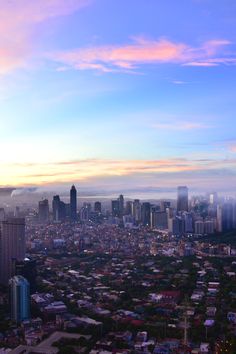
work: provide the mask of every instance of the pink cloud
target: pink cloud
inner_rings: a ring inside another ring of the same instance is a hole
[[[236,144],[231,144],[229,147],[230,152],[236,153]]]
[[[216,57],[218,58],[211,58],[207,60],[203,61],[197,61],[189,62],[182,64],[185,66],[193,66],[212,67],[222,65],[236,65],[236,58],[232,57],[224,57],[220,58]]]
[[[175,130],[190,130],[201,129],[205,129],[209,128],[209,126],[205,124],[192,122],[177,122],[179,123],[173,122],[169,122],[171,123],[156,123],[153,127],[158,129]]]
[[[216,66],[222,64],[234,64],[236,60],[234,57],[220,57],[224,52],[224,47],[232,44],[226,40],[214,40],[203,43],[200,47],[192,47],[184,43],[178,43],[165,39],[151,40],[139,37],[134,39],[133,43],[126,45],[109,45],[81,48],[53,53],[49,55],[51,59],[59,63],[75,69],[98,69],[110,71],[121,69],[132,70],[143,64],[150,64],[172,63],[190,66]]]
[[[59,64],[58,71],[65,70],[69,68],[80,70],[93,70],[103,72],[119,71],[134,72],[140,65],[149,64],[174,63],[189,66],[215,66],[223,64],[228,65],[232,65],[236,64],[236,58],[225,55],[224,48],[231,44],[228,40],[222,39],[214,39],[204,43],[198,47],[193,47],[185,43],[180,42],[176,42],[162,38],[152,40],[141,37],[135,37],[130,44],[118,45],[109,45],[89,47],[74,49],[66,51],[59,51],[45,56]],[[0,0],[0,74],[7,73],[15,69],[27,67],[29,58],[34,55],[38,57],[46,57],[41,53],[37,53],[35,31],[35,27],[43,22],[59,16],[66,16],[89,4],[92,0],[14,0],[8,1],[4,0]]]
[[[107,46],[93,47],[82,49],[78,49],[66,52],[60,52],[52,54],[51,58],[66,65],[79,69],[96,68],[95,65],[101,66],[104,71],[104,68],[111,69],[119,68],[124,69],[134,69],[139,63],[172,62],[178,62],[183,60],[185,54],[188,49],[186,45],[165,40],[152,41],[141,39],[136,39],[134,44],[122,46]]]
[[[54,17],[67,15],[86,5],[91,0],[14,0],[8,1],[4,0],[0,0],[0,74],[5,74],[15,69],[25,67],[28,59],[32,54],[34,46],[34,42],[31,36],[32,36],[33,26]]]
[[[204,67],[214,67],[220,65],[217,63],[209,62],[203,61],[205,62],[197,61],[193,61],[195,62],[190,62],[182,64],[185,66],[189,66]]]
[[[90,0],[39,0],[35,1],[27,0],[12,0],[10,1],[0,0],[0,4],[1,8],[0,16],[1,20],[0,25],[0,30],[7,28],[16,27],[24,25],[29,24],[40,22],[53,17],[62,16],[70,14],[84,6],[88,4]]]
[[[220,40],[214,39],[215,40],[211,40],[204,43],[203,49],[207,54],[209,56],[215,55],[221,48],[222,47],[227,46],[233,43],[227,40],[221,39]]]

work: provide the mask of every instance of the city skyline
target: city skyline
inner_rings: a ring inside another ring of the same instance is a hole
[[[215,190],[227,194],[235,194],[236,171],[235,102],[235,68],[236,60],[235,29],[235,17],[236,3],[232,0],[222,2],[194,0],[184,0],[180,5],[172,1],[136,0],[113,2],[106,0],[40,0],[36,2],[11,0],[11,2],[1,1],[0,28],[1,37],[0,44],[0,83],[1,117],[0,146],[3,153],[0,158],[1,173],[0,186],[25,187],[35,187],[46,190],[56,190],[74,183],[82,189],[117,191],[142,190],[173,189],[178,185],[187,185],[190,189],[205,192]]]

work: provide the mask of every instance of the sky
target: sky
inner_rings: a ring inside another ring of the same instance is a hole
[[[36,0],[0,0],[0,169],[0,186],[33,187],[52,189],[63,188],[72,183],[76,184],[77,188],[118,191],[144,191],[167,190],[180,185],[187,185],[194,191],[210,191],[214,189],[227,194],[236,194],[236,0]]]

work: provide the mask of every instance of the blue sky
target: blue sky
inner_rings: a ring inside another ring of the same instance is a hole
[[[236,23],[236,3],[232,0],[177,0],[40,0],[33,3],[29,0],[12,0],[10,4],[0,0],[1,9],[0,16],[0,54],[0,118],[1,122],[0,147],[4,153],[0,158],[2,173],[0,185],[27,186],[39,185],[50,187],[72,182],[85,187],[119,189],[159,187],[172,187],[179,184],[188,184],[190,188],[206,191],[213,188],[229,194],[234,193],[236,152],[235,122],[236,82],[236,47],[235,43]]]

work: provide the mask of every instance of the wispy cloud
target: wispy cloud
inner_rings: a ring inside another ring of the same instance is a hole
[[[104,71],[114,71],[118,69],[123,69],[131,71],[144,64],[156,64],[173,63],[188,66],[216,66],[223,64],[231,65],[236,63],[236,56],[229,56],[225,55],[225,47],[229,46],[231,42],[224,40],[212,40],[204,43],[197,48],[181,42],[176,42],[166,39],[160,38],[156,40],[152,40],[141,37],[136,37],[131,44],[119,45],[107,45],[81,48],[65,51],[60,51],[49,54],[49,58],[62,65],[79,70],[83,70],[88,69]]]
[[[0,0],[0,69],[0,74],[5,74],[17,68],[22,68],[27,66],[27,62],[33,51],[35,46],[35,38],[32,38],[33,31],[33,27],[44,21],[55,17],[68,15],[77,10],[83,6],[87,5],[90,0],[38,0],[34,1],[30,0],[14,0],[8,1],[4,0]]]
[[[166,123],[156,123],[152,126],[157,129],[172,130],[188,130],[205,129],[210,128],[210,126],[203,123],[187,122],[170,122]]]
[[[178,173],[185,173],[203,171],[207,172],[215,169],[219,170],[222,169],[235,170],[236,159],[198,159],[176,158],[172,158],[152,160],[112,160],[92,158],[90,159],[83,159],[53,162],[49,163],[31,163],[2,164],[2,172],[0,180],[0,185],[4,186],[9,185],[41,185],[55,183],[62,183],[75,181],[85,181],[89,179],[104,178],[111,179],[115,177],[124,176],[131,177],[140,174],[145,178],[150,175],[159,175],[165,173],[171,175]]]
[[[230,152],[236,153],[236,143],[231,143],[233,144],[230,144],[229,148]]]
[[[236,65],[236,57],[234,58],[229,58],[225,57],[227,58],[215,58],[201,61],[195,61],[184,63],[183,66],[191,66],[208,67],[213,67],[221,65],[225,65],[228,66],[232,65]]]
[[[205,66],[232,65],[236,64],[236,59],[235,55],[225,53],[225,49],[231,45],[230,41],[223,39],[216,39],[203,43],[199,46],[195,47],[186,43],[169,40],[165,38],[159,38],[155,40],[139,37],[133,38],[131,42],[123,45],[110,44],[112,45],[91,46],[63,51],[60,50],[50,53],[37,52],[36,44],[37,42],[36,33],[40,33],[38,26],[44,22],[56,17],[69,15],[92,2],[92,0],[39,0],[35,1],[27,0],[12,0],[10,1],[0,0],[0,74],[4,74],[10,72],[15,69],[28,67],[30,58],[33,56],[43,59],[50,59],[58,64],[57,71],[64,71],[70,68],[78,70],[91,70],[101,72],[109,72],[120,71],[132,73],[142,65],[149,64],[155,64],[174,63],[179,65],[192,66]]]
[[[182,65],[186,66],[190,66],[203,67],[212,67],[219,66],[217,65],[219,64],[215,63],[208,61],[209,62],[205,61],[192,61],[194,62],[189,62]]]
[[[188,83],[186,81],[178,80],[173,80],[172,83],[176,85],[184,85]]]

